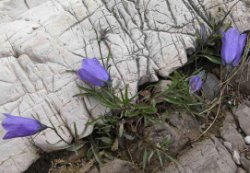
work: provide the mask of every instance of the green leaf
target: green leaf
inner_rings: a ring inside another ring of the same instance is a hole
[[[96,161],[97,161],[100,166],[102,163],[100,159],[98,154],[96,152],[92,144],[91,145],[91,149]]]
[[[208,55],[203,55],[201,56],[206,58],[210,61],[216,64],[219,64],[220,66],[221,62],[221,58],[216,56]]]
[[[171,141],[169,137],[165,137],[161,143],[160,142],[160,146],[164,149],[169,146],[170,143],[171,145]]]
[[[124,122],[122,122],[124,121],[120,122],[119,127],[119,137],[122,137],[124,132]]]
[[[144,150],[143,159],[143,169],[144,171],[146,167],[148,162],[148,153],[146,149]]]
[[[76,124],[76,122],[74,122],[74,129],[75,139],[79,139],[78,132]]]
[[[109,62],[112,57],[111,52],[110,54],[110,50],[106,59],[106,68],[107,70],[112,66],[108,64],[110,63]]]
[[[108,145],[112,145],[113,141],[111,138],[105,137],[101,137],[99,138],[95,138],[101,140],[102,142]]]
[[[161,167],[163,167],[163,161],[162,156],[159,150],[156,151],[158,158],[158,159],[160,163]]]
[[[149,154],[147,162],[150,163],[151,159],[153,156],[155,152],[156,151],[151,151],[151,153]]]

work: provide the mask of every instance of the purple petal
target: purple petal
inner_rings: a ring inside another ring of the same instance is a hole
[[[202,80],[200,76],[196,75],[194,76],[192,76],[189,81],[190,91],[192,93],[196,92],[200,90],[202,86]]]
[[[247,34],[241,34],[239,38],[238,45],[237,53],[236,57],[233,62],[232,64],[234,67],[238,65],[241,59],[242,54],[246,43],[247,38]]]
[[[8,139],[15,138],[16,137],[15,133],[11,132],[7,132],[3,137],[2,139]]]
[[[96,58],[87,58],[82,60],[82,65],[81,69],[78,70],[78,74],[81,80],[83,80],[97,86],[104,86],[106,81],[110,80],[109,79],[109,75],[107,71],[105,69],[99,62]]]
[[[94,74],[89,73],[89,72],[82,68],[83,69],[78,70],[78,75],[80,79],[87,82],[92,84],[96,86],[103,86],[105,85],[105,81],[102,81],[98,79],[94,76],[92,75]]]
[[[46,128],[45,127],[45,126],[38,121],[34,119],[22,117],[16,116],[14,116],[10,114],[3,114],[7,117],[2,121],[2,125],[3,127],[7,132],[3,138],[4,139],[8,139],[12,138],[19,137],[29,136],[34,134]]]
[[[238,44],[240,36],[240,34],[238,30],[234,28],[229,28],[224,34],[223,32],[222,45],[221,53],[222,59],[222,63],[225,64],[231,64],[236,57],[237,56],[238,48]]]
[[[36,133],[30,133],[32,132],[28,133],[27,130],[25,130],[21,129],[23,130],[8,131],[7,132],[3,137],[2,139],[10,139],[19,137],[23,137],[30,136]]]
[[[97,59],[98,58],[91,58],[93,59],[86,58],[88,59],[83,59],[82,68],[89,72],[90,73],[98,79],[104,81],[110,80],[109,79],[109,75],[105,68],[103,67]]]
[[[206,41],[207,39],[207,35],[208,37],[206,28],[204,24],[205,23],[201,23],[200,26],[200,33],[202,41]]]

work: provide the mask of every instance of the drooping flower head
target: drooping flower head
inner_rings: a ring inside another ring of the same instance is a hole
[[[208,34],[204,23],[201,23],[200,26],[200,37],[202,42],[205,43],[206,42],[208,38]]]
[[[13,138],[20,137],[30,136],[35,134],[47,128],[47,126],[42,124],[37,120],[30,118],[22,117],[18,116],[14,116],[10,114],[4,112],[5,118],[2,122],[2,124],[3,128],[7,131],[3,138],[4,139],[9,139]]]
[[[109,75],[105,68],[101,65],[97,59],[98,58],[87,58],[82,60],[82,64],[81,68],[77,72],[80,79],[95,86],[105,86],[105,85],[110,79]]]
[[[194,93],[198,91],[202,88],[202,83],[203,85],[202,78],[199,76],[201,75],[195,75],[191,77],[189,81],[189,83],[190,93]]]
[[[247,37],[247,34],[240,34],[240,33],[237,29],[233,28],[231,28],[226,31],[226,32],[223,33],[222,42],[221,54],[222,60],[222,64],[225,65],[229,65],[233,67],[237,66],[239,63],[245,46]]]

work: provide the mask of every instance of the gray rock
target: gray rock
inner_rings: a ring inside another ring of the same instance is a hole
[[[214,138],[212,139],[208,139],[198,143],[194,145],[192,149],[188,150],[180,155],[178,158],[179,165],[171,164],[167,166],[166,167],[164,171],[158,172],[161,173],[236,173],[237,169],[236,165],[232,159],[231,155],[224,146],[220,143],[218,139]]]
[[[241,164],[240,159],[240,155],[238,150],[234,150],[233,153],[233,159],[237,165],[240,165]]]
[[[191,141],[197,138],[200,134],[200,129],[199,124],[196,119],[192,116],[188,114],[184,113],[173,113],[169,115],[169,122],[167,123],[158,123],[153,126],[146,129],[145,132],[150,140],[155,144],[160,143],[167,138],[169,139],[170,143],[168,146],[168,150],[170,154],[177,154],[185,145],[189,141]]]
[[[242,104],[234,111],[234,113],[237,118],[239,122],[240,127],[244,132],[246,135],[250,135],[250,124],[249,126],[250,122],[250,107],[246,106],[248,105]]]
[[[224,141],[223,144],[228,150],[232,152],[234,148],[233,147],[233,146],[230,142]]]
[[[169,146],[168,144],[168,149],[171,154],[176,154],[179,150],[183,148],[184,145],[188,142],[188,138],[182,134],[182,132],[178,129],[173,127],[166,123],[157,123],[159,124],[155,124],[155,126],[145,129],[145,134],[147,134],[147,136],[146,138],[150,140],[152,143],[157,144],[155,145],[162,143],[167,137],[170,142]]]
[[[247,173],[245,170],[239,167],[237,171],[237,173]]]
[[[224,121],[223,124],[223,125],[220,129],[220,133],[222,138],[226,141],[232,144],[232,148],[231,153],[234,149],[239,150],[243,150],[246,146],[243,137],[237,130],[236,122],[235,121],[232,114],[230,112],[226,112],[226,116]]]
[[[249,145],[250,145],[250,136],[246,136],[244,139],[246,144]]]
[[[109,162],[103,165],[100,169],[100,173],[143,173],[143,171],[141,170],[135,165],[130,162],[118,159],[116,159],[114,160]],[[92,170],[88,173],[99,173],[99,172],[96,168]]]
[[[76,125],[79,138],[87,137],[92,131],[93,127],[86,124],[91,117],[95,117],[104,113],[106,109],[100,106],[96,100],[88,97],[81,98],[71,97],[79,92],[75,76],[64,71],[79,68],[83,57],[98,57],[99,59],[107,57],[109,50],[112,56],[110,71],[114,86],[118,86],[122,89],[128,84],[131,95],[136,94],[138,85],[147,82],[159,80],[157,76],[167,77],[172,71],[186,63],[187,59],[185,50],[194,47],[195,33],[200,27],[199,23],[207,23],[209,19],[209,12],[218,20],[223,18],[227,10],[231,9],[231,17],[225,22],[231,22],[241,30],[249,28],[249,17],[248,8],[245,2],[236,0],[228,2],[221,0],[214,1],[208,0],[201,1],[193,0],[159,1],[145,0],[137,1],[131,0],[127,1],[121,0],[76,0],[72,1],[60,0],[1,0],[0,5],[0,87],[1,91],[0,106],[0,112],[9,112],[16,115],[39,118],[46,125],[54,125],[67,142],[71,142],[74,136],[74,129]],[[49,129],[31,138],[23,138],[5,141],[0,141],[0,172],[22,173],[38,156],[36,146],[48,152],[68,147],[67,143],[61,141],[59,137]],[[1,136],[5,133],[1,130]],[[4,117],[0,117],[1,122]]]
[[[250,94],[250,62],[246,62],[246,64],[244,64],[244,66],[237,74],[234,78],[234,80],[232,80],[232,84],[234,84],[234,86],[238,87],[238,85],[241,92],[246,94]]]
[[[220,82],[217,77],[213,74],[212,73],[208,73],[206,76],[205,82],[204,82],[202,87],[203,87],[204,96],[209,100],[213,100],[218,94],[220,90],[220,85],[219,87]]]
[[[170,124],[178,129],[182,134],[184,138],[186,138],[191,141],[195,139],[199,136],[201,131],[200,126],[200,125],[195,117],[189,114],[185,113],[172,113],[171,115],[170,113],[168,120],[169,118],[169,124]]]
[[[242,156],[240,160],[242,165],[242,167],[247,171],[245,172],[250,172],[250,160],[249,160],[243,156],[243,158]]]

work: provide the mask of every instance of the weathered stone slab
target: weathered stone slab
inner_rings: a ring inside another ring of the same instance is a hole
[[[223,125],[220,129],[220,133],[222,138],[223,138],[225,142],[229,142],[232,146],[231,152],[233,152],[233,150],[236,150],[243,151],[246,147],[244,140],[242,135],[238,132],[236,123],[233,116],[230,112],[227,112],[226,115],[225,119],[223,123]]]
[[[250,135],[250,129],[249,125],[250,121],[250,107],[249,107],[245,104],[241,104],[235,111],[234,113],[239,122],[240,127],[246,135]]]
[[[163,173],[197,173],[236,173],[237,169],[237,167],[233,160],[231,155],[221,143],[215,138],[211,139],[208,139],[201,142],[194,146],[193,148],[186,152],[181,154],[181,155],[178,159],[179,165],[171,164],[165,168],[165,171],[160,172]]]
[[[110,62],[113,84],[123,88],[128,83],[130,94],[137,93],[137,86],[146,82],[158,80],[157,74],[166,77],[174,70],[186,62],[186,48],[194,47],[195,35],[195,30],[199,28],[199,23],[204,23],[209,27],[207,11],[211,11],[213,15],[218,15],[216,19],[221,18],[234,5],[231,14],[227,19],[242,30],[249,30],[249,10],[247,2],[234,0],[229,2],[218,0],[214,1],[178,0],[173,1],[131,0],[45,0],[41,1],[35,0],[2,0],[0,4],[0,86],[1,93],[0,102],[0,112],[9,112],[16,115],[39,118],[44,124],[56,126],[57,130],[66,141],[70,142],[74,135],[73,125],[76,124],[80,139],[90,134],[92,130],[92,126],[86,126],[87,121],[92,117],[100,115],[106,110],[94,100],[88,97],[82,98],[71,97],[79,92],[76,83],[76,76],[64,71],[79,68],[82,57],[96,57],[105,59],[110,51],[112,58]],[[0,172],[23,172],[37,157],[35,145],[46,151],[57,150],[68,146],[51,130],[47,130],[29,139],[17,139],[6,141],[0,141]],[[19,152],[10,149],[18,145]],[[29,155],[21,155],[19,151],[24,151]],[[0,137],[5,133],[1,128]]]
[[[109,162],[105,164],[100,168],[100,172],[103,173],[142,173],[144,172],[137,167],[137,166],[130,162],[117,159],[114,160]],[[95,168],[91,170],[90,173],[98,173],[99,171]]]

